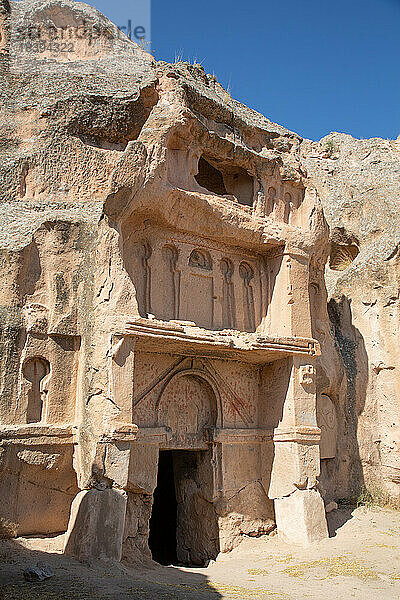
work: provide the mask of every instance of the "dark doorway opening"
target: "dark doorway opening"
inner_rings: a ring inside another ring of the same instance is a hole
[[[198,165],[198,174],[194,177],[199,185],[212,192],[219,195],[223,195],[227,194],[222,173],[201,156]]]
[[[181,565],[206,566],[211,559],[215,559],[219,552],[219,538],[218,521],[213,502],[213,478],[212,451],[176,450],[160,451],[157,480],[150,523],[149,546],[154,560],[164,565]]]
[[[154,494],[152,513],[150,521],[149,546],[152,553],[153,560],[164,565],[177,564],[177,541],[176,537],[177,523],[177,504],[175,486],[172,451],[160,451],[157,480],[157,485]]]

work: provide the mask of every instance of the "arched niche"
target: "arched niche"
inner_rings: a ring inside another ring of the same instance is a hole
[[[288,192],[286,192],[284,196],[284,214],[283,219],[284,223],[288,224],[291,220],[292,213],[294,208],[293,203],[292,194]]]
[[[45,420],[47,405],[47,399],[48,391],[47,386],[50,373],[50,364],[44,357],[30,357],[24,361],[22,368],[22,372],[24,379],[25,387],[27,391],[27,400],[26,419],[27,423],[38,423]]]
[[[255,332],[255,313],[253,283],[254,277],[254,271],[251,265],[246,262],[242,262],[239,267],[239,274],[242,281],[243,314],[244,320],[244,330],[250,332]]]
[[[159,301],[158,304],[161,308],[161,317],[166,320],[175,319],[179,319],[180,287],[180,282],[181,274],[177,267],[178,264],[179,252],[176,246],[172,244],[166,244],[162,249],[162,255],[164,263],[161,279],[162,279],[162,285],[161,290],[158,288],[154,291],[156,295],[162,295],[162,302]]]
[[[267,196],[265,212],[265,216],[268,216],[272,214],[274,210],[277,197],[277,192],[275,187],[271,186],[270,186],[267,191]]]
[[[194,249],[191,253],[189,259],[189,266],[209,271],[212,270],[212,260],[210,254],[207,250],[199,249]]]
[[[202,371],[191,369],[176,373],[165,385],[161,393],[156,407],[157,413],[157,426],[167,426],[172,432],[172,446],[179,448],[191,448],[196,446],[196,441],[201,443],[204,439],[204,430],[216,427],[220,411],[220,402],[218,392],[213,381],[205,375]]]
[[[139,313],[142,317],[146,317],[151,311],[151,269],[149,263],[149,261],[152,255],[152,246],[146,241],[141,241],[135,245],[134,250],[135,273],[134,282],[136,288]]]
[[[222,321],[223,327],[229,329],[236,328],[236,314],[234,290],[234,286],[232,278],[234,273],[234,266],[232,261],[227,258],[223,258],[220,263],[220,268],[223,279],[222,290]]]

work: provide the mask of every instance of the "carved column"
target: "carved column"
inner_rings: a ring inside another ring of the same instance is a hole
[[[104,345],[99,344],[96,348],[100,356],[105,357],[103,372],[97,382],[104,384],[104,391],[98,387],[89,399],[96,398],[85,412],[83,422],[77,433],[77,451],[75,462],[77,468],[80,491],[73,501],[65,542],[64,553],[83,559],[94,557],[121,561],[123,538],[127,506],[127,495],[131,449],[131,444],[135,441],[138,429],[132,422],[133,378],[134,358],[134,342],[131,337],[120,335],[103,336]]]
[[[309,293],[309,259],[307,254],[299,249],[287,248],[279,251],[269,258],[269,275],[271,283],[271,305],[270,309],[271,317],[271,335],[285,336],[289,337],[293,336],[311,338],[311,323]]]
[[[278,532],[286,541],[305,545],[324,538],[328,535],[323,501],[317,488],[317,481],[320,466],[319,451],[320,431],[316,425],[315,359],[310,349],[310,355],[296,355],[290,358],[290,378],[280,423],[274,432],[274,457],[269,495],[274,500]],[[287,335],[299,337],[311,337],[311,323],[308,292],[308,258],[300,252],[291,251],[284,254],[281,269],[284,269],[284,283],[287,290],[280,290],[285,301]]]

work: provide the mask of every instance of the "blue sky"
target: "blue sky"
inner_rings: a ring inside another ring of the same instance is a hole
[[[152,0],[152,38],[153,50],[159,59],[173,60],[177,51],[189,59],[197,58],[208,72],[214,72],[223,84],[230,84],[232,96],[265,114],[268,118],[312,139],[318,139],[332,131],[346,132],[358,137],[373,137],[396,138],[400,133],[400,0],[266,0],[262,1],[206,0],[195,2]]]
[[[157,59],[172,61],[179,55],[185,60],[201,62],[207,72],[214,73],[225,87],[229,85],[233,97],[263,113],[270,119],[310,139],[318,139],[332,131],[346,132],[356,137],[373,137],[396,138],[400,132],[400,0],[241,0],[204,0],[197,2],[178,0],[152,0],[152,50]],[[130,18],[135,26],[142,20],[140,8],[147,0],[88,0],[120,26]]]

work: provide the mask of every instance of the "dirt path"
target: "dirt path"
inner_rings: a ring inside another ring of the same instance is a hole
[[[62,541],[61,536],[50,540],[21,538],[12,542],[2,542],[0,546],[0,600],[129,600],[216,600],[220,599],[267,600],[298,600],[320,598],[324,600],[400,600],[400,512],[360,508],[355,510],[339,510],[329,515],[332,538],[305,550],[282,543],[277,536],[263,539],[245,539],[238,549],[227,555],[222,555],[205,569],[154,566],[149,569],[128,569],[123,566],[94,561],[89,565],[63,556],[59,553]],[[55,573],[53,578],[42,584],[31,584],[24,582],[21,571],[28,566],[35,565],[38,561],[50,565]]]

